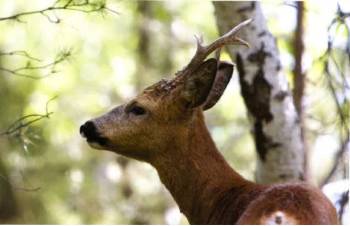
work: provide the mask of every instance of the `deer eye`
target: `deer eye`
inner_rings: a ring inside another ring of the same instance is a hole
[[[128,113],[130,113],[136,115],[144,115],[146,112],[147,111],[143,108],[139,106],[133,106],[129,109]]]

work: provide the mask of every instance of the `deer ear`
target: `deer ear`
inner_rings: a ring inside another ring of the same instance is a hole
[[[209,94],[211,89],[214,82],[217,69],[217,59],[211,58],[202,63],[194,73],[186,77],[185,76],[184,86],[180,93],[181,99],[185,100],[185,104],[187,108],[192,108],[197,107],[203,104],[206,100]]]
[[[218,67],[216,74],[214,83],[208,96],[203,106],[203,110],[207,110],[214,106],[218,101],[221,97],[228,84],[232,77],[233,69],[233,64],[230,63],[225,61],[220,61]]]

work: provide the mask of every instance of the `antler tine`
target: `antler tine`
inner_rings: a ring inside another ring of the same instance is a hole
[[[195,54],[188,65],[187,66],[183,71],[187,74],[191,72],[197,68],[205,59],[208,55],[217,49],[220,48],[225,45],[236,44],[244,45],[248,47],[249,47],[249,44],[245,41],[237,37],[236,36],[236,35],[241,29],[249,24],[252,20],[253,19],[249,19],[242,22],[233,28],[228,32],[222,36],[220,37],[210,44],[206,46],[202,45],[203,39],[200,37],[195,36],[197,43],[197,49]]]
[[[203,43],[203,37],[201,34],[200,36],[194,35],[195,38],[197,43],[197,47],[200,46],[201,48],[201,44]]]

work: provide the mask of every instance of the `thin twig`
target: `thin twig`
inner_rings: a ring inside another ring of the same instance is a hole
[[[48,104],[53,100],[57,98],[57,96],[55,96],[47,101],[45,108],[45,113],[43,114],[31,114],[23,116],[18,119],[11,124],[4,132],[0,133],[0,136],[11,136],[20,135],[23,129],[38,121],[39,121],[45,118],[49,118],[53,113],[48,110]]]
[[[345,110],[348,103],[346,99],[347,98],[345,93],[348,88],[343,68],[340,67],[332,53],[333,53],[333,45],[334,37],[331,36],[331,31],[334,25],[335,26],[346,25],[345,18],[349,17],[350,13],[345,13],[338,7],[337,16],[332,21],[328,29],[328,45],[327,49],[323,55],[319,59],[324,65],[323,69],[324,73],[327,83],[328,88],[333,98],[336,108],[340,126],[340,136],[339,140],[340,146],[334,157],[333,164],[329,172],[326,177],[322,180],[321,185],[322,186],[326,184],[332,179],[338,168],[339,163],[344,155],[348,151],[350,139],[349,117],[349,113]],[[334,77],[330,69],[330,64],[334,65],[335,69],[340,76],[344,81],[340,82],[341,87],[344,94],[345,100],[341,103],[338,98],[337,93],[336,87],[334,83]],[[349,35],[350,34],[350,30],[347,30]],[[349,60],[350,65],[350,57]]]
[[[0,66],[0,71],[1,71],[17,76],[24,77],[32,79],[42,79],[52,75],[56,73],[55,66],[62,62],[66,60],[70,57],[71,53],[70,51],[66,51],[61,54],[53,61],[52,62],[40,65],[32,66],[30,61],[24,66],[12,69],[3,67]],[[40,76],[38,76],[32,75],[31,71],[36,70],[42,70],[44,69],[50,69],[50,72],[44,75]],[[31,59],[32,57],[28,54],[27,53],[26,57],[30,56]],[[34,58],[38,61],[40,59]],[[11,55],[15,55],[17,54],[13,54]],[[9,55],[11,54],[6,54]]]
[[[325,177],[321,183],[321,187],[322,187],[330,182],[330,181],[334,175],[338,167],[338,164],[340,160],[341,160],[343,156],[346,152],[349,146],[349,139],[348,139],[344,142],[343,142],[341,146],[337,152],[334,158],[332,167],[330,171],[326,177]]]
[[[27,52],[28,51],[20,50],[16,50],[18,51],[4,52],[0,52],[0,56],[20,56],[25,57],[31,60],[33,60],[38,62],[42,61],[41,60],[35,57],[34,57]]]

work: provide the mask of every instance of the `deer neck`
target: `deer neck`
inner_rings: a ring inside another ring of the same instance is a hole
[[[204,120],[203,113],[199,112],[192,122],[189,128],[171,142],[167,145],[166,150],[161,150],[160,153],[165,153],[156,160],[152,164],[157,170],[162,182],[168,189],[179,206],[181,212],[185,214],[191,224],[204,224],[208,222],[208,219],[214,209],[217,202],[225,193],[232,189],[241,187],[248,182],[232,169],[224,159],[217,149],[206,127]]]

